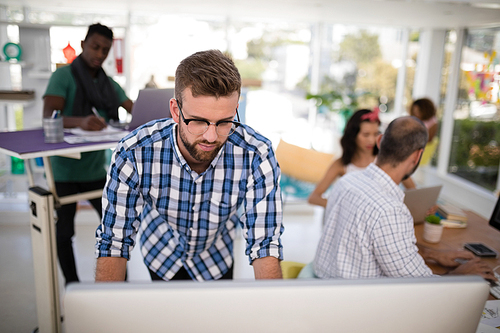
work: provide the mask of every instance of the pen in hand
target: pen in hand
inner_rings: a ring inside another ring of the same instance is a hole
[[[104,118],[101,116],[100,115],[97,110],[93,105],[92,107],[92,111],[96,117],[100,119],[104,124],[106,124]]]
[[[96,117],[101,118],[101,117],[98,112],[96,108],[93,106],[91,107],[92,111]]]

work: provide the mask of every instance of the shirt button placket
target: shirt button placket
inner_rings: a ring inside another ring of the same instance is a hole
[[[188,239],[189,244],[193,246],[196,245],[196,239],[197,234],[198,222],[200,210],[200,199],[201,195],[199,189],[201,185],[202,181],[202,177],[198,177],[193,183],[192,192],[191,191],[192,204],[191,208],[192,212],[191,216],[192,216],[191,226],[189,229],[189,235]]]

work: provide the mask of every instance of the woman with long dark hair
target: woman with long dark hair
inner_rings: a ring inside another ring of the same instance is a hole
[[[355,112],[346,124],[343,135],[340,141],[343,151],[342,157],[334,161],[309,197],[308,202],[315,205],[326,207],[327,199],[322,196],[334,181],[339,177],[349,172],[362,170],[375,160],[378,150],[376,143],[376,139],[379,134],[380,121],[378,117],[378,109],[373,111],[366,109],[362,109]],[[413,180],[409,179],[403,182],[406,188],[415,188]]]

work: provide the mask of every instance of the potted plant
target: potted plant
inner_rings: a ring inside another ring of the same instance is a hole
[[[428,215],[425,219],[424,226],[423,237],[426,242],[433,243],[437,243],[440,241],[442,234],[443,230],[443,226],[441,223],[441,218],[435,215]]]

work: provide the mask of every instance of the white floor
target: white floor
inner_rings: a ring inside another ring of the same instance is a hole
[[[23,192],[16,192],[7,197],[0,192],[0,300],[0,332],[32,332],[37,325],[34,284],[32,251],[29,224],[28,202],[27,197]],[[305,203],[287,203],[284,208],[284,216],[285,232],[282,238],[285,260],[302,262],[306,263],[312,261],[320,235],[323,210],[319,208],[315,208]],[[77,212],[76,225],[76,235],[74,241],[78,272],[81,281],[91,282],[94,278],[95,261],[94,256],[94,232],[99,220],[96,212],[84,206]],[[240,235],[235,242],[235,262],[234,279],[253,279],[253,269],[249,266],[247,258],[244,254],[244,241]],[[132,253],[132,258],[128,265],[128,281],[151,281],[142,259],[137,246]],[[62,275],[60,273],[60,286],[63,295],[64,291]]]

